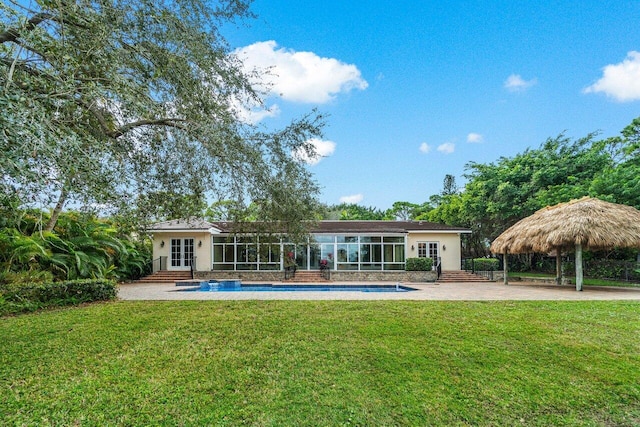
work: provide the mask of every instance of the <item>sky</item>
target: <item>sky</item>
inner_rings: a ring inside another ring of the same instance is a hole
[[[353,203],[385,210],[398,200],[421,204],[442,190],[445,174],[455,175],[458,186],[464,186],[465,165],[471,162],[489,163],[521,153],[563,133],[574,140],[596,131],[601,138],[618,135],[640,112],[640,1],[589,0],[575,1],[468,1],[255,0],[251,9],[258,17],[222,28],[223,35],[248,69],[269,70],[264,98],[265,109],[254,108],[246,113],[245,119],[267,129],[282,127],[316,108],[327,116],[323,138],[313,141],[322,157],[306,161],[322,190],[320,200],[326,204]]]

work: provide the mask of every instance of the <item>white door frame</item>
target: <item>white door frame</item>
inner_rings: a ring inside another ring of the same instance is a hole
[[[191,237],[185,238],[170,238],[170,253],[168,265],[168,270],[190,270],[195,256],[195,239]]]

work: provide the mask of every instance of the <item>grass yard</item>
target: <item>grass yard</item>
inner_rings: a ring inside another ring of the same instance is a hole
[[[291,426],[390,425],[505,425],[640,426],[640,304],[636,302],[538,302],[252,301],[186,301],[182,302],[113,302],[0,319],[0,422],[9,425],[243,425]]]
[[[635,288],[640,287],[640,283],[602,279],[585,277],[583,280],[583,286],[601,286],[624,287],[628,287]],[[546,273],[528,272],[509,272],[507,276],[514,278],[546,278],[551,279],[556,277],[555,275]],[[568,283],[572,283],[575,284],[575,277],[571,276],[567,276]]]

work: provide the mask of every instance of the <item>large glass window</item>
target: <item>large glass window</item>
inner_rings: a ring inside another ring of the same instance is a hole
[[[299,269],[318,269],[322,260],[326,260],[330,269],[343,270],[399,270],[404,269],[405,261],[405,236],[339,235],[314,235],[308,245],[297,245],[290,243],[273,243],[273,241],[262,243],[257,239],[239,236],[233,237],[213,236],[213,270],[281,270],[284,257],[291,253]]]

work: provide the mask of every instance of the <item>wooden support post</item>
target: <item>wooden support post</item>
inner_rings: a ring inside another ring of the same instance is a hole
[[[575,244],[575,258],[576,280],[576,291],[582,291],[583,281],[583,276],[582,253],[582,248],[581,244]]]
[[[508,261],[507,252],[506,249],[503,255],[503,275],[504,273],[503,281],[504,285],[508,285]]]
[[[561,273],[562,259],[561,250],[560,248],[556,248],[556,284],[561,286],[562,282]]]

